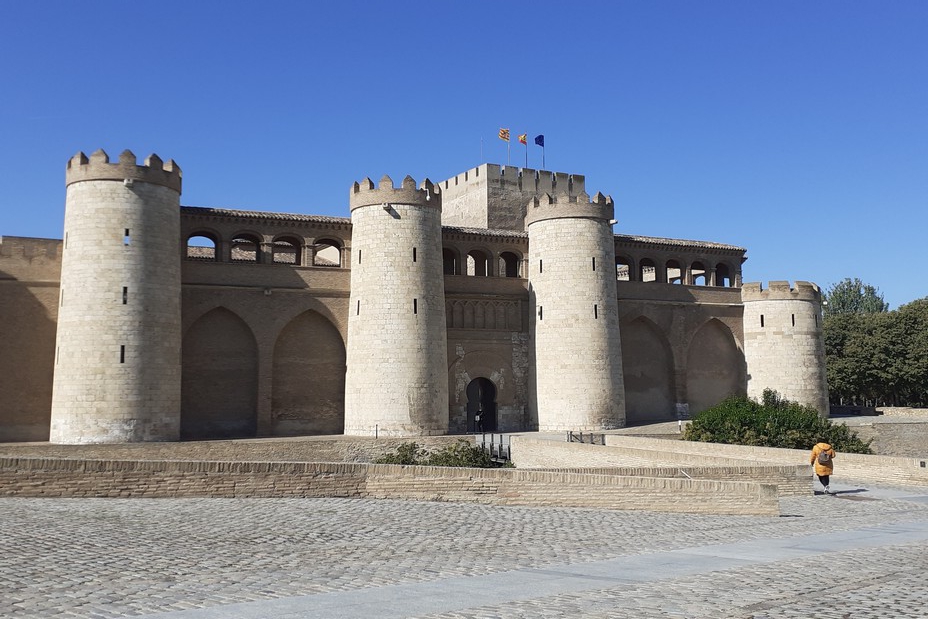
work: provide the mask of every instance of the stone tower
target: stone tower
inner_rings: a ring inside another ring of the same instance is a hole
[[[397,189],[389,177],[384,176],[376,189],[369,179],[354,184],[350,197],[352,232],[351,285],[347,342],[347,367],[345,393],[345,435],[372,435],[375,431],[388,436],[438,435],[448,432],[448,367],[441,242],[441,193],[426,179],[419,190],[408,175]]]
[[[530,324],[535,373],[534,403],[540,431],[599,430],[621,427],[625,425],[625,404],[616,287],[614,240],[610,222],[614,215],[613,200],[598,193],[591,202],[586,193],[573,197],[562,195],[537,197],[529,203],[525,220],[529,238],[529,274],[531,318]]]
[[[179,439],[181,355],[180,266],[180,216],[181,170],[172,160],[165,163],[153,154],[139,167],[134,154],[125,150],[115,163],[100,149],[88,158],[81,152],[68,161],[66,176],[66,207],[50,435],[52,443],[104,443],[175,440]]]
[[[820,289],[813,283],[798,281],[793,288],[788,281],[771,281],[765,291],[759,283],[748,283],[742,287],[744,342],[744,350],[747,369],[747,395],[759,401],[765,388],[774,389],[785,398],[816,409],[825,417],[829,411],[822,323],[822,302]]]

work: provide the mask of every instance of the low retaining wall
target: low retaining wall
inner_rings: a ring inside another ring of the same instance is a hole
[[[43,497],[340,497],[474,502],[501,505],[553,506],[716,514],[778,516],[779,512],[776,485],[744,482],[635,477],[505,469],[479,469],[343,463],[156,461],[89,460],[36,458],[0,458],[0,496]]]
[[[736,460],[729,458],[675,453],[667,450],[678,445],[680,441],[659,439],[667,449],[648,449],[608,446],[603,446],[555,441],[525,436],[512,436],[511,451],[513,462],[521,469],[542,469],[563,472],[663,478],[706,479],[776,484],[779,496],[805,496],[813,493],[809,467],[802,465],[759,464],[753,459]]]
[[[667,440],[611,435],[606,435],[606,446],[652,451],[656,456],[670,449],[679,454],[687,454],[696,458],[709,457],[734,459],[742,462],[747,460],[759,463],[791,464],[808,463],[811,450],[801,450],[708,443],[689,441],[672,441],[672,445],[667,445]],[[835,477],[889,484],[928,486],[928,459],[842,453],[838,452],[835,462]]]

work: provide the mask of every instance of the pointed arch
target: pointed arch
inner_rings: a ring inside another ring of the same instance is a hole
[[[717,404],[730,395],[744,394],[746,389],[744,357],[730,329],[718,319],[714,318],[708,321],[697,330],[690,343],[687,354],[687,396],[690,414],[694,414]]]
[[[272,434],[277,435],[340,434],[344,432],[344,400],[346,361],[345,347],[340,333],[330,321],[316,311],[307,310],[294,318],[282,329],[275,342],[273,358],[272,405]]]
[[[211,439],[255,436],[257,427],[257,343],[251,329],[237,314],[223,307],[217,307],[204,314],[189,327],[184,335],[182,349],[182,392],[181,437],[185,439]]]
[[[673,419],[675,415],[675,399],[674,366],[672,350],[666,336],[656,324],[648,318],[643,316],[620,323],[624,382],[626,395],[626,419],[629,424]]]

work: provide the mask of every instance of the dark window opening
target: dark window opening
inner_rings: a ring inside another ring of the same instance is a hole
[[[594,304],[594,319],[598,319],[598,305]]]
[[[120,348],[120,363],[125,363],[125,345],[121,345]]]
[[[592,270],[595,271],[596,271],[596,258],[594,257],[592,257]]]
[[[792,325],[794,328],[796,323],[795,318],[795,314],[792,314],[791,317],[792,321]]]
[[[356,315],[359,315],[360,311],[360,300],[357,301],[356,311]]]
[[[543,307],[541,306],[539,306],[538,314],[539,320],[542,320],[543,318]]]
[[[417,314],[417,310],[418,308],[417,304],[417,300],[415,297],[413,300],[413,306],[414,314]]]
[[[762,315],[760,315],[760,325],[763,329],[764,325],[764,316]]]
[[[539,259],[539,273],[543,273],[543,260]]]
[[[123,286],[122,291],[122,304],[125,305],[127,304],[128,294],[128,288]]]
[[[414,263],[417,262],[417,248],[414,247],[413,250],[412,254],[412,258]]]
[[[130,230],[128,229],[124,229],[124,245],[126,246],[130,245]]]

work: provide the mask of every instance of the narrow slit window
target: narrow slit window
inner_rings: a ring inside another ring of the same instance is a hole
[[[120,348],[120,364],[125,363],[125,345],[121,345]]]
[[[417,260],[417,248],[415,247],[413,247],[412,256],[412,257],[414,264]]]
[[[792,326],[795,327],[796,322],[795,318],[795,314],[792,314],[791,317],[792,322]]]
[[[540,259],[539,262],[539,273],[543,273],[543,260]]]
[[[129,246],[131,241],[130,230],[128,229],[124,229],[124,236],[123,243],[124,241],[124,246]]]
[[[760,315],[760,325],[762,329],[764,326],[764,315]]]
[[[418,310],[417,300],[415,297],[413,300],[413,306],[414,314],[416,314],[418,313],[417,309]]]
[[[594,257],[592,257],[592,270],[595,271],[596,271],[596,258]]]
[[[543,318],[543,307],[541,306],[539,306],[538,315],[539,320],[542,320]]]
[[[360,248],[358,251],[358,261],[359,265],[361,263],[362,251]]]
[[[356,315],[359,315],[360,311],[360,300],[357,301],[356,310]]]
[[[594,319],[598,319],[598,305],[594,304]]]
[[[814,320],[815,326],[818,326],[818,317],[816,313],[814,316]]]
[[[128,296],[128,288],[123,286],[122,291],[122,304],[125,305],[127,304]]]

